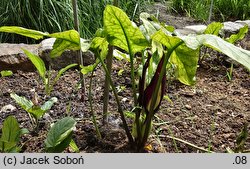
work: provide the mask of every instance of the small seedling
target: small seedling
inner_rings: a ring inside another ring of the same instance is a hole
[[[27,98],[16,95],[18,94],[12,93],[10,95],[16,102],[18,104],[30,115],[31,115],[30,118],[33,125],[34,130],[36,131],[38,129],[39,125],[39,119],[41,119],[45,113],[49,110],[50,110],[54,103],[56,103],[58,99],[56,97],[52,97],[51,99],[47,101],[41,106],[38,105],[38,103],[33,103],[32,101],[27,99]]]
[[[249,134],[248,127],[248,123],[246,122],[243,127],[236,140],[236,147],[234,151],[234,152],[239,153],[244,152],[244,148],[248,138]]]
[[[0,72],[2,78],[3,77],[12,76],[13,74],[13,72],[9,70],[4,70]]]
[[[2,135],[0,139],[0,152],[4,152],[5,153],[9,152],[12,153],[18,152],[22,149],[18,146],[18,144],[20,140],[20,136],[28,133],[28,130],[24,128],[25,129],[20,129],[19,125],[15,117],[11,116],[8,116],[5,120],[3,124],[2,131]]]
[[[227,77],[229,82],[232,81],[233,75],[233,63],[231,63],[231,66],[229,72],[228,70],[226,75]]]
[[[34,65],[36,68],[40,76],[41,77],[45,87],[45,91],[47,95],[50,95],[51,91],[52,91],[54,86],[59,79],[62,75],[65,72],[69,69],[73,67],[77,66],[77,64],[71,64],[67,66],[64,68],[60,69],[56,76],[52,81],[51,77],[51,71],[46,69],[45,64],[42,59],[38,56],[32,53],[27,50],[23,49],[23,50],[28,57]],[[52,82],[50,83],[51,80]]]

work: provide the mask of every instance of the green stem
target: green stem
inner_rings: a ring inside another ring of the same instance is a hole
[[[113,5],[118,7],[118,0],[113,0]]]
[[[98,127],[94,111],[93,111],[92,96],[92,85],[93,75],[94,71],[93,70],[91,76],[90,81],[89,92],[89,96],[90,110],[92,115],[92,119],[96,130],[96,133],[98,137],[98,139],[102,139],[102,137]]]
[[[99,59],[106,74],[106,75],[108,78],[110,82],[110,86],[111,86],[117,103],[118,109],[118,111],[121,117],[122,123],[123,121],[123,126],[125,130],[127,136],[130,144],[133,145],[134,141],[127,124],[125,117],[123,113],[123,109],[122,109],[118,95],[114,84],[110,75],[106,66],[104,62],[100,56],[101,55],[97,54],[98,59]]]
[[[137,94],[135,79],[135,74],[134,70],[135,72],[134,65],[134,55],[132,51],[131,45],[128,38],[127,33],[120,19],[116,17],[116,18],[120,25],[125,36],[126,41],[127,43],[129,56],[130,58],[130,69],[132,86],[133,93],[134,103],[134,107],[136,107],[138,102],[137,97],[136,93]]]
[[[74,27],[75,29],[79,34],[80,37],[80,31],[79,25],[78,12],[77,0],[72,0],[73,11],[74,17]],[[82,96],[81,100],[84,102],[85,99],[84,98],[86,89],[85,85],[85,81],[84,77],[82,73],[80,73],[80,76],[82,88]],[[84,65],[84,57],[82,56],[81,43],[80,38],[79,39],[79,43],[80,49],[81,50],[77,51],[77,55],[79,56],[79,69],[81,65]]]
[[[108,109],[109,95],[110,83],[108,78],[106,74],[105,79],[104,91],[103,106],[103,123],[104,125],[107,124],[107,119]],[[109,46],[109,50],[106,60],[107,65],[107,69],[109,73],[110,74],[112,67],[113,51],[113,47],[111,46]]]

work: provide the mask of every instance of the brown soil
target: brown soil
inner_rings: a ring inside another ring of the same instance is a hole
[[[234,68],[232,81],[227,81],[226,72],[230,69],[224,66],[216,64],[217,59],[207,58],[200,66],[197,73],[197,84],[194,86],[186,86],[176,81],[172,81],[169,85],[167,91],[167,95],[172,99],[172,104],[164,100],[161,107],[154,120],[155,124],[149,142],[153,147],[152,152],[197,152],[197,149],[187,145],[178,141],[174,144],[174,140],[169,137],[173,136],[193,144],[199,147],[208,148],[209,145],[214,152],[225,152],[227,147],[235,148],[235,141],[244,123],[250,122],[250,94],[249,90],[250,86],[249,72],[242,67]],[[85,105],[80,101],[81,96],[80,92],[76,90],[76,85],[79,79],[77,70],[72,70],[64,74],[56,85],[51,95],[56,97],[60,100],[51,110],[46,117],[41,120],[41,124],[38,133],[31,133],[22,137],[21,143],[23,152],[44,152],[44,141],[48,130],[51,123],[56,120],[68,115],[73,116],[77,121],[77,127],[74,133],[74,137],[77,144],[82,152],[134,152],[127,145],[126,135],[122,129],[113,95],[110,93],[110,99],[109,110],[110,114],[108,127],[101,127],[101,116],[102,108],[104,76],[102,70],[99,68],[95,71],[93,89],[94,113],[97,114],[98,123],[101,128],[103,139],[99,140],[97,139],[89,110],[89,103],[87,99]],[[10,98],[9,94],[13,92],[31,99],[33,96],[32,89],[35,89],[39,96],[41,103],[49,98],[45,98],[44,89],[37,73],[33,72],[25,72],[17,71],[10,77],[5,77],[0,79],[0,107],[10,104],[14,105],[18,109],[12,112],[0,114],[0,126],[7,116],[11,115],[15,115],[22,127],[27,127],[31,132],[32,128],[28,115]],[[117,87],[122,86],[126,86],[126,89],[118,93],[122,101],[122,105],[125,110],[131,110],[132,106],[131,89],[128,67],[126,63],[115,61],[113,68],[113,78]],[[117,76],[119,69],[126,69],[122,76]],[[250,150],[250,139],[248,139],[245,148]],[[87,89],[90,78],[86,78]]]

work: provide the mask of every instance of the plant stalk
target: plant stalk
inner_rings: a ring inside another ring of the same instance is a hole
[[[127,136],[130,144],[133,145],[134,143],[134,141],[129,129],[124,115],[123,110],[121,106],[119,98],[115,87],[109,72],[108,71],[108,70],[104,62],[98,53],[97,56],[99,59],[102,65],[102,67],[103,67],[107,77],[108,77],[110,83],[110,87],[111,86],[117,103],[118,109],[118,111],[121,117],[122,123],[123,121],[123,126],[125,130]]]
[[[77,0],[72,0],[73,11],[74,17],[74,26],[75,30],[79,33],[79,37],[80,35],[79,21],[78,14],[78,9]],[[85,88],[85,81],[84,77],[82,73],[80,73],[80,77],[82,89],[82,92],[81,99],[84,103],[85,99],[85,97],[84,99],[86,89]],[[77,55],[79,56],[79,68],[80,70],[80,65],[84,65],[84,59],[82,55],[81,46],[81,40],[79,41],[80,49],[81,50],[77,51]]]
[[[98,127],[95,114],[93,109],[92,98],[92,87],[93,75],[94,71],[92,71],[90,81],[89,91],[89,95],[88,95],[89,97],[90,109],[92,116],[92,120],[94,124],[96,131],[96,132],[98,139],[102,139],[102,137]]]
[[[104,93],[103,108],[103,123],[104,125],[107,124],[108,109],[109,97],[110,82],[106,74],[105,79]],[[109,45],[109,51],[106,59],[107,69],[109,73],[110,75],[111,73],[112,66],[113,52],[113,46]]]
[[[209,13],[208,23],[211,23],[212,12],[213,8],[213,0],[211,0],[210,8]]]

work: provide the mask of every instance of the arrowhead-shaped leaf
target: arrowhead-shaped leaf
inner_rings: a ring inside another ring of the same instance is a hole
[[[109,36],[109,43],[114,46],[116,46],[120,48],[133,55],[138,52],[142,51],[143,50],[148,46],[148,42],[147,41],[138,27],[134,26],[126,14],[120,9],[114,6],[108,5],[106,6],[104,13],[104,29],[105,29]]]
[[[183,83],[189,85],[193,85],[195,82],[195,78],[199,56],[199,49],[192,49],[188,47],[183,43],[178,47],[175,49],[170,57],[170,62],[174,64],[176,67],[176,77]],[[159,42],[167,47],[168,50],[172,48],[182,41],[180,38],[167,35],[162,31],[159,31],[151,37],[153,40]]]
[[[33,105],[32,101],[28,100],[24,97],[21,97],[14,93],[12,93],[10,94],[11,98],[13,98],[19,106],[21,106],[24,110],[28,112],[29,108],[30,110],[34,104]]]
[[[28,112],[29,113],[30,113],[37,119],[41,118],[48,110],[50,110],[54,103],[56,103],[58,99],[56,97],[52,97],[52,98],[44,103],[41,107],[39,106],[31,106],[33,107],[29,109]]]
[[[44,36],[48,36],[50,34],[34,30],[24,28],[15,26],[3,26],[1,27],[0,28],[0,32],[13,33],[28,37],[38,40],[44,38]]]
[[[240,63],[250,70],[250,51],[240,48],[228,42],[227,42],[220,38],[214,35],[199,35],[196,37],[199,43],[209,47],[213,49],[223,53],[236,61]]]

